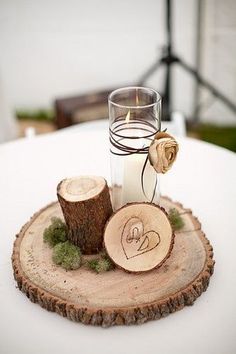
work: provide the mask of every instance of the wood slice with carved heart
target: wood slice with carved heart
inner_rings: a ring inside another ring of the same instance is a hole
[[[173,246],[174,236],[170,222],[164,209],[154,204],[148,203],[130,203],[118,210],[108,221],[105,228],[104,237],[104,242],[107,252],[116,265],[130,272],[143,272],[148,271],[161,265],[170,255]]]

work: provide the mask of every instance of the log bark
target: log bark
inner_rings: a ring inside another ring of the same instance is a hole
[[[213,249],[202,230],[200,222],[192,214],[191,209],[186,209],[179,203],[175,203],[166,198],[161,198],[161,204],[168,212],[170,208],[177,208],[184,219],[185,226],[182,230],[175,232],[175,242],[170,256],[162,266],[149,272],[137,274],[125,272],[118,268],[114,270],[100,274],[96,274],[84,266],[75,271],[66,271],[60,267],[54,265],[52,261],[52,250],[43,241],[43,231],[49,224],[52,216],[63,218],[62,212],[58,203],[54,203],[37,212],[21,230],[17,236],[14,245],[12,259],[15,280],[17,281],[18,287],[32,302],[38,304],[49,311],[53,311],[64,317],[76,322],[105,327],[117,325],[141,324],[150,320],[160,319],[181,309],[185,306],[192,305],[197,298],[206,290],[214,270]],[[88,259],[94,256],[83,256]]]
[[[108,254],[115,264],[125,270],[131,272],[145,272],[161,266],[166,260],[170,256],[174,241],[174,234],[167,215],[164,209],[154,204],[148,203],[129,203],[115,212],[107,222],[104,233],[104,244]]]
[[[91,254],[98,253],[102,247],[103,241],[103,235],[105,223],[112,213],[112,208],[108,186],[104,178],[92,176],[83,176],[79,177],[67,179],[60,182],[57,188],[57,194],[59,202],[61,206],[68,229],[68,239],[74,244],[80,247],[82,254]]]

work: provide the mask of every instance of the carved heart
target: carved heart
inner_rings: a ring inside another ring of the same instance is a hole
[[[121,242],[123,250],[127,259],[129,259],[140,255],[144,253],[149,252],[158,246],[160,242],[160,236],[156,231],[152,230],[148,231],[144,233],[144,226],[142,220],[137,217],[133,217],[128,220],[124,226],[121,236]]]

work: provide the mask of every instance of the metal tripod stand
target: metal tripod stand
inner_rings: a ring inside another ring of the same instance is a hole
[[[201,76],[198,71],[193,68],[189,65],[182,59],[177,56],[173,53],[172,32],[171,13],[172,15],[172,4],[171,0],[166,0],[166,20],[167,40],[167,44],[164,48],[163,56],[154,63],[141,77],[139,81],[140,86],[144,85],[147,79],[157,70],[164,65],[166,66],[166,72],[163,99],[163,114],[164,120],[170,120],[170,116],[172,109],[171,85],[172,81],[172,67],[174,63],[180,66],[192,76],[196,82],[210,91],[213,96],[220,100],[227,106],[236,114],[236,104],[233,102],[215,87]]]

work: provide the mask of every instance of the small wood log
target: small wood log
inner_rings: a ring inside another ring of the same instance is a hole
[[[108,254],[115,264],[120,267],[129,272],[143,272],[148,271],[161,265],[169,257],[173,247],[174,235],[170,222],[164,209],[154,204],[148,203],[130,203],[119,209],[110,219],[107,223],[104,234],[104,243]]]
[[[69,232],[68,233],[68,237],[71,242],[80,247],[82,254],[90,254],[97,253],[102,248],[104,227],[107,220],[112,213],[112,208],[108,186],[104,178],[95,176],[82,176],[63,180],[60,182],[57,188],[57,194]]]

